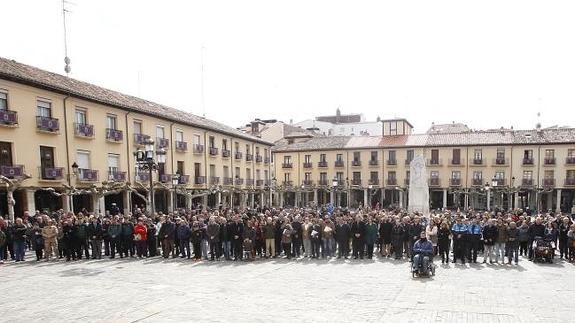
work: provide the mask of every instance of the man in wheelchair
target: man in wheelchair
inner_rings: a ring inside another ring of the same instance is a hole
[[[412,268],[412,273],[420,275],[429,275],[431,269],[433,274],[433,265],[431,261],[433,257],[433,246],[431,242],[427,240],[425,231],[420,232],[420,240],[416,241],[413,247],[413,255],[414,253]]]

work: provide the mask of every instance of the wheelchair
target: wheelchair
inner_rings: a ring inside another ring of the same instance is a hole
[[[423,268],[424,266],[422,261],[416,268],[412,265],[410,266],[413,278],[418,277],[428,277],[435,276],[435,266],[433,262],[433,256],[429,255],[428,254],[429,260],[427,267],[428,268]]]

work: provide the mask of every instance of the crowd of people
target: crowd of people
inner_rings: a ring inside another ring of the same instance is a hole
[[[34,250],[37,261],[94,259],[109,258],[139,258],[160,257],[213,261],[232,260],[236,261],[273,258],[354,259],[392,258],[398,260],[413,261],[415,243],[421,240],[431,242],[433,256],[442,262],[478,263],[478,259],[484,263],[517,264],[521,256],[530,260],[534,259],[533,242],[538,236],[557,243],[556,255],[572,263],[575,259],[575,225],[570,216],[550,213],[530,215],[518,209],[512,212],[437,211],[427,215],[411,214],[399,209],[374,209],[366,208],[351,210],[320,207],[282,209],[266,208],[256,209],[182,210],[169,214],[156,213],[151,216],[139,208],[128,214],[121,214],[117,208],[102,214],[95,214],[85,211],[76,214],[60,210],[50,213],[36,211],[35,215],[27,212],[12,223],[0,217],[0,264],[9,259],[15,262],[25,261],[25,251]]]

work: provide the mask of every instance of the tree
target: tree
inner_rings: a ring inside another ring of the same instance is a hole
[[[7,191],[8,216],[10,221],[14,221],[14,207],[16,203],[15,198],[14,200],[13,194],[17,189],[21,187],[23,181],[24,181],[32,177],[26,173],[22,177],[11,179],[3,175],[0,175],[0,181],[4,183],[6,187]]]

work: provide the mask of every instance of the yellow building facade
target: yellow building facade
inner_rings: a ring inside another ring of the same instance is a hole
[[[176,207],[209,206],[250,206],[268,204],[271,173],[271,143],[208,119],[141,99],[126,95],[8,60],[0,58],[0,171],[7,188],[0,191],[0,214],[22,215],[24,211],[70,209],[104,213],[113,203],[126,212],[149,202],[149,171],[140,170],[133,155],[149,140],[153,140],[156,151],[165,151],[166,160],[152,173],[156,211],[168,212]]]
[[[383,121],[383,136],[373,137],[317,137],[274,147],[275,173],[274,187],[278,194],[278,201],[284,205],[300,205],[332,203],[337,206],[354,207],[362,205],[408,207],[409,197],[410,161],[419,154],[426,160],[426,174],[430,192],[430,208],[435,209],[449,208],[454,209],[471,208],[481,210],[528,208],[532,210],[572,212],[575,195],[575,128],[536,129],[532,130],[473,131],[458,133],[412,134],[410,124],[404,119]],[[387,122],[393,122],[393,129],[403,129],[396,135],[389,135]],[[397,121],[404,123],[398,127]]]

